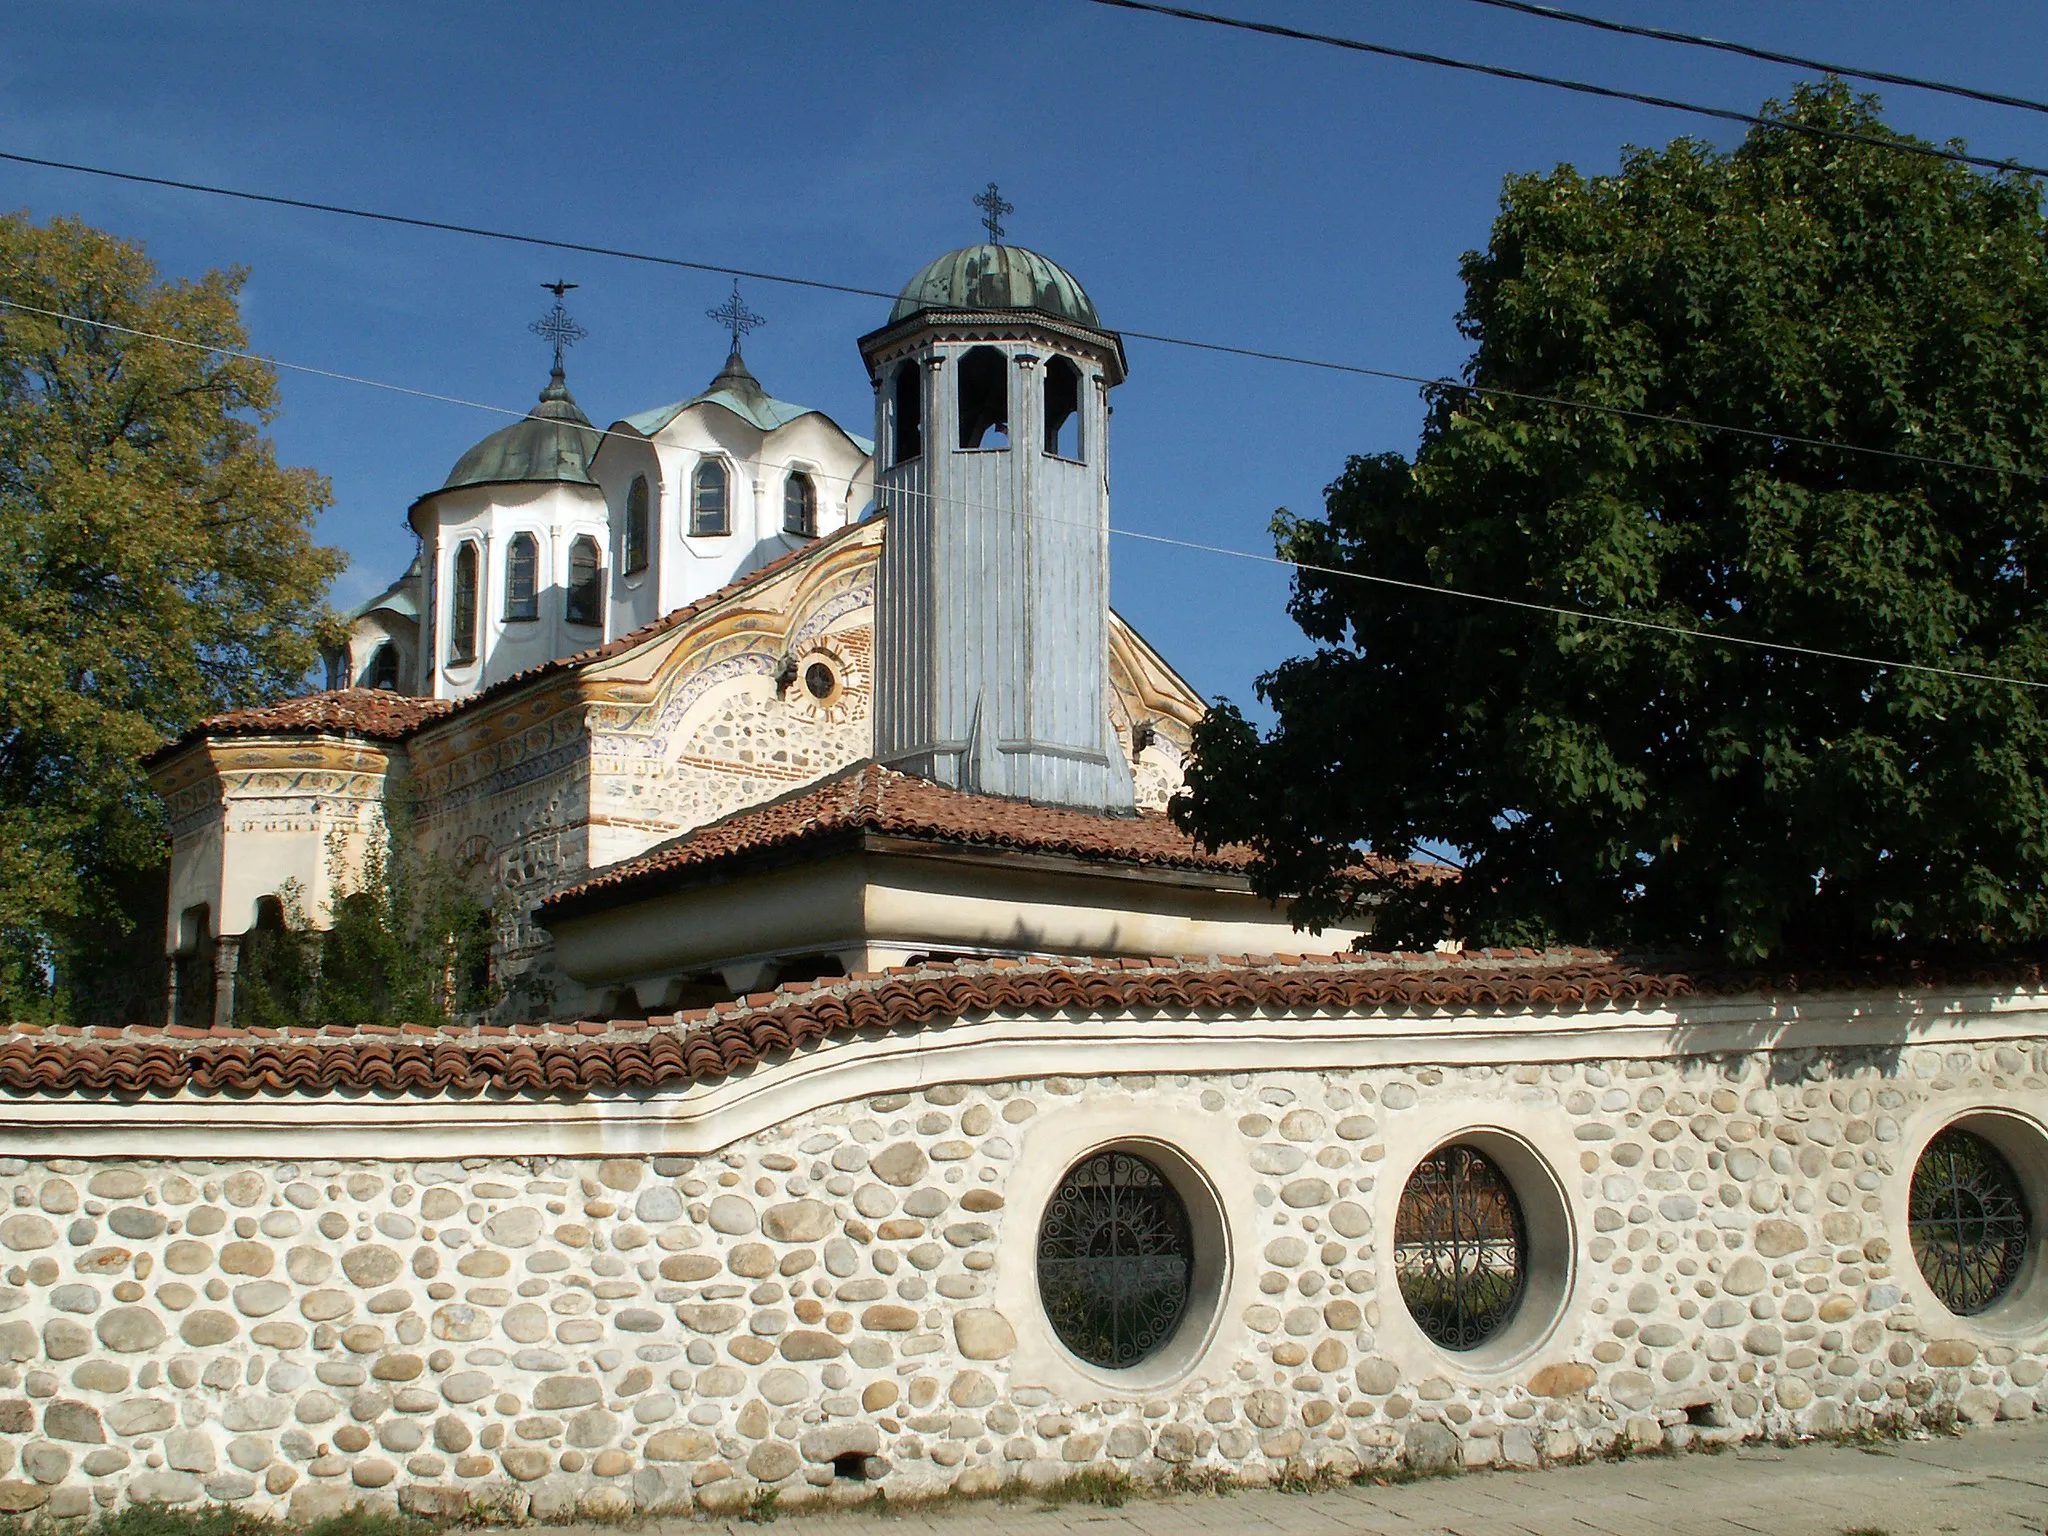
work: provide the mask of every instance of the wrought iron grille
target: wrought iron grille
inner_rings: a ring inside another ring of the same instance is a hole
[[[1419,1327],[1436,1343],[1453,1350],[1473,1349],[1497,1332],[1514,1314],[1524,1288],[1526,1233],[1522,1209],[1508,1180],[1482,1151],[1464,1144],[1450,1144],[1424,1158],[1407,1183],[1397,1209],[1394,1237],[1394,1263],[1402,1297]]]
[[[1081,1359],[1104,1368],[1124,1368],[1139,1363],[1170,1341],[1186,1309],[1193,1263],[1192,1236],[1185,1206],[1164,1175],[1148,1161],[1129,1152],[1114,1151],[1094,1155],[1070,1170],[1047,1206],[1037,1240],[1037,1268],[1042,1301],[1059,1339]]]
[[[2005,1294],[2019,1275],[2031,1234],[2031,1216],[2014,1172],[2004,1157],[1980,1136],[1953,1127],[1934,1136],[1921,1156],[1914,1173],[1909,1200],[1909,1238],[1922,1275],[1941,1302],[1957,1315],[1983,1312]]]

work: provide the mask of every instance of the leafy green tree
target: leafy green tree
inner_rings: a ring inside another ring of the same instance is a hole
[[[496,917],[447,860],[418,851],[409,785],[388,780],[383,827],[372,834],[356,868],[340,838],[329,845],[335,896],[319,927],[305,911],[296,889],[284,892],[280,925],[255,929],[243,942],[235,993],[235,1019],[243,1025],[441,1023],[493,1007],[502,994],[491,975],[490,958]]]
[[[193,281],[162,279],[140,247],[68,218],[42,223],[0,214],[0,297],[16,307],[0,307],[0,1013],[18,1016],[59,1006],[52,978],[76,974],[87,990],[94,962],[124,926],[136,875],[160,863],[166,842],[160,811],[139,767],[143,754],[207,714],[294,692],[313,664],[330,615],[323,598],[343,556],[312,541],[312,521],[330,499],[326,480],[309,470],[281,467],[262,429],[277,412],[277,380],[267,364],[231,354],[247,345],[236,302],[244,273],[218,270]],[[132,332],[172,336],[191,345],[170,345]]]
[[[1586,177],[1569,168],[1508,179],[1488,249],[1463,258],[1469,384],[1754,429],[1752,437],[1446,388],[1434,392],[1417,455],[1354,458],[1328,491],[1323,518],[1276,518],[1280,552],[1312,566],[1766,641],[2029,680],[2048,680],[2048,238],[2036,184],[1907,153],[1766,128],[1729,154],[1690,140],[1625,154],[1619,174]],[[1336,922],[1360,897],[1381,900],[1378,941],[1568,942],[1710,951],[1735,959],[2006,950],[2048,938],[2048,692],[2004,683],[1831,660],[1389,587],[1303,570],[1290,609],[1316,647],[1259,680],[1278,722],[1264,734],[1225,704],[1200,729],[1180,822],[1203,837],[1254,844],[1259,885],[1312,927]],[[1828,83],[1767,109],[1785,120],[1889,137],[1875,101]],[[1400,879],[1359,850],[1394,856],[1448,849],[1463,872],[1454,882]]]

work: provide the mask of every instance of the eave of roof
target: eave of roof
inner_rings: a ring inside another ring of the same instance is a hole
[[[421,725],[450,712],[452,702],[378,689],[351,688],[329,690],[258,708],[230,712],[206,718],[143,759],[145,767],[161,762],[188,746],[209,738],[293,735],[335,735],[387,742],[401,741]]]
[[[600,871],[544,902],[536,915],[542,923],[584,915],[657,893],[723,877],[763,861],[832,851],[865,834],[946,845],[1065,856],[1083,861],[1241,876],[1254,859],[1251,850],[1232,846],[1207,851],[1160,814],[1111,815],[969,793],[863,761],[762,804],[742,809]]]
[[[714,405],[726,410],[766,435],[806,416],[817,416],[872,458],[874,442],[851,432],[824,411],[762,395],[754,400],[728,389],[714,389],[680,401],[622,418],[622,424],[651,439],[694,405]]]
[[[932,1029],[992,1014],[1053,1019],[1076,1012],[1217,1020],[1256,1012],[1316,1016],[1393,1012],[1434,1014],[1566,1011],[1668,1005],[1715,998],[1956,989],[2009,991],[2041,987],[2048,967],[2026,958],[1974,966],[1900,966],[1775,973],[1637,962],[1592,950],[1273,956],[1167,957],[1114,963],[1004,960],[933,964],[782,986],[708,1009],[649,1019],[504,1026],[257,1029],[117,1028],[19,1025],[0,1031],[0,1091],[26,1096],[105,1095],[128,1097],[366,1093],[566,1099],[596,1094],[674,1091],[732,1076],[866,1029]]]
[[[544,662],[513,674],[472,695],[451,702],[448,714],[463,713],[535,682],[567,670],[616,657],[676,629],[745,594],[750,589],[783,574],[867,528],[872,528],[883,514],[879,513],[863,521],[850,523],[737,578],[701,598],[603,644]]]

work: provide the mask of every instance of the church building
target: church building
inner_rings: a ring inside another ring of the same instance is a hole
[[[1124,344],[1070,273],[992,235],[925,265],[857,347],[875,398],[872,440],[767,393],[741,357],[747,313],[730,304],[731,355],[703,392],[597,429],[575,403],[559,350],[574,322],[549,314],[556,363],[532,413],[474,446],[411,509],[418,559],[359,614],[329,691],[204,722],[153,760],[172,830],[174,992],[160,1024],[0,1028],[0,1513],[70,1520],[141,1503],[318,1518],[360,1503],[447,1518],[624,1519],[1111,1482],[1265,1481],[1540,1464],[1773,1437],[2030,1417],[2048,1408],[2048,981],[2036,964],[1763,974],[1566,949],[1371,952],[1358,925],[1308,941],[1248,888],[1244,850],[1199,848],[1165,818],[1202,700],[1109,606],[1109,400],[1128,375]],[[257,1022],[236,1008],[237,951],[292,910],[322,922],[388,824],[497,900],[498,1007],[444,1024]]]
[[[1202,700],[1109,606],[1109,393],[1126,378],[1124,349],[1075,278],[1034,251],[995,242],[947,254],[920,271],[859,349],[876,399],[873,441],[765,391],[741,356],[751,316],[736,293],[722,310],[733,345],[703,392],[595,429],[568,390],[562,347],[579,333],[558,299],[538,328],[555,341],[554,368],[531,413],[472,446],[409,513],[420,552],[403,578],[358,611],[328,693],[209,720],[157,755],[152,773],[172,815],[173,1016],[190,1023],[230,1023],[240,941],[292,902],[318,926],[382,829],[385,796],[402,783],[420,849],[456,863],[501,906],[496,966],[510,1018],[640,1013],[924,957],[1262,952],[1287,947],[1288,924],[1249,890],[1237,850],[1202,851],[1163,817]]]

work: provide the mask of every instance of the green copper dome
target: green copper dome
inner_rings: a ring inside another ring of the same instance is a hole
[[[1060,266],[1038,253],[1017,246],[982,244],[951,251],[928,264],[903,289],[889,317],[892,325],[926,309],[994,310],[1031,308],[1099,330],[1101,323],[1093,303],[1076,279]]]
[[[594,485],[588,466],[601,438],[568,391],[563,373],[557,369],[527,417],[484,438],[461,457],[440,489],[444,490],[501,483],[548,482]]]

